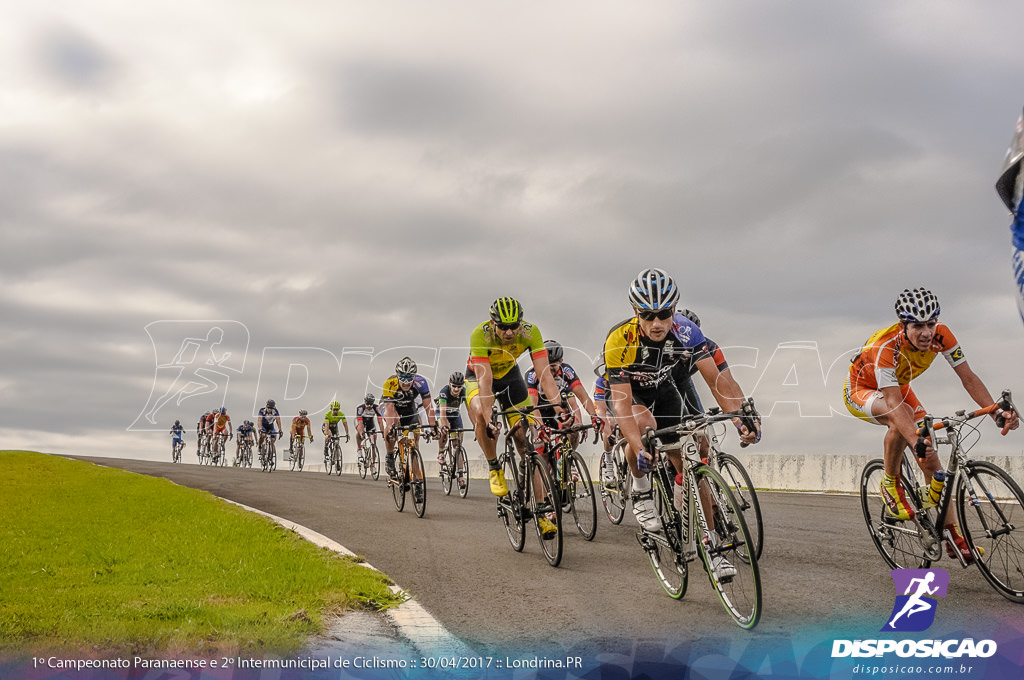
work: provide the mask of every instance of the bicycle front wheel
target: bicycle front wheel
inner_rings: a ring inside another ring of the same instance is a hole
[[[326,474],[329,476],[333,473],[333,453],[332,448],[329,444],[324,456],[324,466]]]
[[[680,534],[679,516],[672,506],[673,493],[668,476],[664,469],[660,469],[656,474],[652,474],[652,495],[656,511],[662,527],[661,532],[651,533],[642,529],[638,535],[641,544],[647,553],[653,570],[662,587],[671,598],[678,600],[684,596],[688,585],[688,569]]]
[[[371,453],[367,462],[373,480],[375,481],[379,480],[380,470],[380,458],[379,451],[376,445],[375,440],[371,444]]]
[[[613,450],[612,457],[615,476],[611,479],[605,479],[604,466],[603,460],[601,466],[601,474],[602,478],[601,489],[602,504],[609,519],[614,525],[620,524],[624,516],[629,492],[627,485],[627,475],[628,469],[624,460],[621,446],[616,446]]]
[[[704,506],[705,500],[699,492],[700,505],[697,512],[706,511],[704,515],[714,521],[710,527],[711,539],[707,545],[703,540],[698,540],[697,544],[712,584],[726,610],[741,628],[750,629],[756,626],[761,616],[762,602],[762,590],[757,558],[741,508],[721,475],[710,467],[702,465],[695,472],[699,491],[703,486],[710,501],[710,507]]]
[[[444,463],[439,466],[439,474],[441,481],[443,491],[446,496],[450,495],[453,483],[454,459],[454,455],[452,446],[449,442],[444,451]]]
[[[510,543],[515,551],[521,552],[525,544],[525,528],[524,513],[525,503],[521,491],[524,487],[520,480],[518,467],[514,459],[514,455],[507,450],[502,459],[504,477],[509,491],[507,495],[497,498],[498,513],[504,524]]]
[[[970,547],[974,560],[985,579],[1003,596],[1015,602],[1024,603],[1024,494],[1018,484],[1002,469],[991,463],[977,461],[970,463],[956,490],[958,511],[965,539]],[[967,481],[973,489],[974,495],[969,492]]]
[[[557,567],[560,563],[563,551],[563,530],[561,506],[557,489],[554,484],[546,462],[538,454],[531,454],[532,464],[528,467],[526,483],[532,487],[532,492],[528,494],[535,527],[542,551],[550,566]],[[554,531],[545,534],[542,528],[542,518],[554,524]],[[542,496],[544,501],[537,500]],[[540,488],[536,486],[539,480]]]
[[[569,454],[568,477],[565,484],[566,501],[570,508],[576,526],[580,534],[588,541],[593,540],[596,534],[597,522],[597,505],[591,477],[584,461],[578,452],[574,451]]]
[[[413,500],[415,512],[418,517],[422,518],[425,514],[427,493],[422,457],[417,448],[413,448],[410,455],[409,466],[410,488]]]
[[[762,553],[763,543],[763,530],[762,517],[755,489],[746,470],[736,457],[727,453],[719,453],[716,460],[719,472],[730,488],[742,512],[749,531],[755,557],[759,559]]]
[[[393,496],[396,507],[399,512],[403,511],[405,504],[406,489],[409,476],[407,468],[403,465],[401,460],[397,460],[398,467],[397,472],[397,479],[388,478],[388,483],[392,488]]]
[[[469,481],[469,467],[467,455],[464,447],[460,444],[457,449],[455,457],[455,479],[458,486],[458,490],[460,498],[466,498],[468,493]]]
[[[892,517],[888,511],[880,490],[884,474],[884,465],[882,459],[875,459],[868,462],[861,475],[860,494],[863,515],[871,538],[883,560],[892,568],[927,568],[931,563],[924,550],[920,532],[915,522],[899,520]]]

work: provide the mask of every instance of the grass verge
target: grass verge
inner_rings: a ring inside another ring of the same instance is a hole
[[[398,603],[386,576],[308,542],[289,530],[201,491],[176,486],[171,482],[33,452],[0,451],[0,591],[0,651],[75,650],[100,655],[126,652],[157,655],[286,654],[298,651],[311,635],[322,632],[324,615],[349,609],[381,609]]]

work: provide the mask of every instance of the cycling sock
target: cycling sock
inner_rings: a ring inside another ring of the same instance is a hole
[[[489,470],[494,471],[498,471],[502,469],[501,465],[496,457],[494,460],[488,460],[488,466]]]
[[[946,479],[946,472],[941,470],[933,474],[929,489],[929,498],[933,504],[938,505],[943,487]]]
[[[635,477],[634,475],[632,487],[634,492],[641,493],[646,492],[651,490],[651,484],[650,480],[647,476]]]
[[[884,478],[883,480],[885,485],[891,487],[897,485],[897,480],[895,476],[892,476],[884,472]]]

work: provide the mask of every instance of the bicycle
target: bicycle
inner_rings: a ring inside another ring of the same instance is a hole
[[[295,471],[297,470],[301,472],[304,464],[304,448],[306,435],[299,434],[292,435],[290,443],[290,454],[289,458],[290,462],[290,470]],[[312,441],[312,436],[309,440]]]
[[[197,455],[200,466],[206,464],[209,456],[210,436],[204,432],[198,434],[197,447]]]
[[[235,463],[236,467],[251,468],[252,466],[252,452],[253,444],[251,436],[241,436],[241,440]]]
[[[533,518],[542,551],[550,566],[557,567],[562,559],[563,547],[562,516],[558,493],[547,464],[528,441],[524,460],[516,463],[516,448],[513,435],[529,416],[523,411],[514,408],[499,412],[496,408],[492,410],[491,423],[498,426],[502,417],[507,425],[508,416],[516,412],[522,416],[514,426],[506,428],[504,450],[497,455],[509,489],[509,494],[497,498],[497,512],[503,523],[513,549],[520,553],[524,548],[526,523]],[[537,518],[545,517],[555,526],[555,531],[546,537]],[[539,481],[544,501],[538,500],[538,490],[534,487]]]
[[[742,512],[748,528],[755,555],[759,560],[762,554],[764,530],[761,511],[756,492],[747,471],[737,457],[721,450],[719,446],[720,437],[724,435],[726,427],[723,422],[721,431],[716,427],[707,427],[708,445],[707,459],[721,475],[729,486]],[[716,415],[722,411],[719,407],[710,408],[708,413]],[[752,398],[745,401],[753,408]],[[741,443],[741,448],[747,445]]]
[[[545,428],[546,443],[545,452],[554,458],[555,476],[563,513],[571,512],[578,531],[588,541],[593,540],[596,534],[597,524],[596,498],[591,477],[584,460],[572,444],[571,434],[592,429],[593,424],[565,427],[557,429]],[[595,430],[595,444],[600,434]]]
[[[915,511],[911,520],[900,520],[892,517],[887,510],[879,489],[884,473],[883,459],[875,459],[868,462],[861,475],[860,493],[863,513],[872,541],[886,563],[893,568],[926,568],[942,557],[943,542],[950,546],[963,569],[970,565],[953,543],[951,533],[944,527],[953,517],[950,506],[956,495],[956,513],[961,521],[962,533],[973,559],[984,577],[997,592],[1014,602],[1024,603],[1024,492],[1008,473],[992,463],[972,460],[967,454],[981,438],[978,426],[968,424],[972,419],[998,411],[1018,411],[1012,401],[1010,391],[1004,390],[998,402],[971,412],[959,410],[952,416],[942,417],[926,416],[918,434],[930,438],[936,450],[940,445],[950,447],[947,477],[937,504],[925,503],[930,488],[918,485],[919,466],[911,465],[905,451],[900,464],[901,471],[899,482],[903,485],[906,498]],[[969,446],[964,447],[964,440],[973,435],[977,436]],[[947,437],[936,437],[936,431],[946,429]]]
[[[182,453],[185,443],[183,439],[179,438],[174,444],[172,448],[172,463],[180,463]]]
[[[369,471],[374,481],[378,480],[380,472],[380,456],[376,442],[377,432],[364,433],[360,446],[360,451],[357,460],[357,467],[361,478],[365,479]]]
[[[340,478],[342,471],[342,452],[340,448],[340,435],[334,434],[328,437],[324,461],[325,470],[329,477],[335,471]]]
[[[277,458],[275,440],[281,437],[281,433],[270,432],[264,435],[259,447],[260,460],[263,472],[273,472],[276,468],[276,460]]]
[[[451,494],[452,488],[456,485],[460,497],[464,498],[468,495],[469,477],[469,468],[467,455],[460,434],[470,430],[466,428],[449,430],[443,460],[439,466],[439,473],[443,490],[446,496]]]
[[[637,534],[638,542],[647,553],[656,576],[669,596],[678,600],[685,594],[688,580],[688,563],[699,556],[711,584],[725,609],[740,627],[748,630],[756,627],[762,612],[762,590],[757,558],[742,511],[729,486],[717,471],[701,460],[698,441],[714,423],[746,415],[743,410],[724,414],[719,411],[685,416],[679,425],[646,432],[643,436],[645,449],[654,454],[653,469],[650,474],[655,507],[662,529],[650,532],[641,525]],[[674,450],[681,450],[684,470],[681,496],[683,508],[677,508],[673,501],[674,470],[666,454]],[[666,445],[659,439],[668,434],[679,435],[680,442]],[[732,574],[723,567],[725,563],[732,566]]]
[[[212,451],[210,455],[210,464],[216,466],[223,466],[226,464],[225,445],[225,441],[229,436],[223,432],[213,435],[213,442]]]
[[[602,480],[600,487],[602,502],[605,512],[612,524],[616,525],[620,524],[625,514],[627,499],[631,497],[632,485],[632,474],[630,473],[624,450],[627,443],[621,436],[617,424],[613,430],[613,447],[611,452],[607,454],[602,454],[601,470]],[[611,455],[614,479],[605,479],[605,465],[603,455]]]
[[[411,491],[416,515],[421,518],[425,515],[426,503],[426,485],[422,457],[411,435],[418,431],[424,431],[425,438],[428,442],[430,429],[417,425],[402,428],[396,444],[398,457],[397,478],[389,477],[388,483],[392,490],[396,507],[399,512],[404,510],[406,492]]]

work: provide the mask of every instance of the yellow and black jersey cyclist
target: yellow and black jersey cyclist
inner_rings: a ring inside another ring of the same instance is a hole
[[[635,315],[615,326],[606,337],[603,353],[609,386],[607,398],[626,443],[626,455],[633,478],[633,508],[637,521],[650,531],[660,531],[660,523],[654,510],[650,482],[646,475],[652,456],[644,450],[640,434],[648,428],[659,429],[680,423],[684,404],[673,373],[679,378],[679,364],[692,361],[707,383],[716,401],[725,412],[739,410],[743,405],[743,391],[728,389],[730,382],[719,380],[719,369],[708,349],[708,343],[698,325],[674,309],[679,298],[679,290],[673,279],[661,269],[651,268],[642,270],[630,286],[629,296]],[[742,441],[753,443],[760,434],[757,424],[752,432],[741,422],[737,421]],[[723,559],[713,565],[721,578],[734,568]],[[682,471],[681,453],[677,450],[668,455],[677,470]],[[670,443],[674,440],[669,435],[661,440]]]
[[[386,468],[388,475],[395,479],[394,451],[398,430],[414,427],[420,424],[418,411],[421,404],[425,411],[430,427],[436,427],[429,386],[425,378],[417,374],[418,368],[415,362],[409,357],[404,357],[396,365],[396,373],[385,381],[381,400],[384,412],[385,442],[387,452],[386,457]],[[418,447],[419,431],[414,434],[415,442]]]
[[[490,487],[495,496],[508,495],[508,488],[496,456],[497,433],[490,421],[492,409],[496,399],[503,411],[515,407],[526,411],[533,408],[524,378],[516,362],[523,353],[529,352],[544,392],[548,394],[558,394],[559,390],[551,373],[542,334],[537,326],[524,320],[522,306],[515,298],[503,297],[495,300],[490,309],[490,319],[477,326],[471,333],[469,358],[465,377],[468,411],[475,430],[477,440],[488,462]],[[517,428],[513,436],[520,455],[525,455],[527,439],[523,428]],[[553,532],[557,529],[544,519],[541,530]],[[521,419],[515,414],[509,418],[510,425],[514,425]],[[556,412],[561,413],[561,405],[555,405]]]
[[[339,422],[344,426],[346,443],[350,441],[349,428],[345,414],[340,409],[340,402],[336,400],[331,402],[329,410],[325,414],[322,430],[325,436],[324,449],[324,454],[326,458],[329,439],[332,436],[338,436],[338,424]]]

